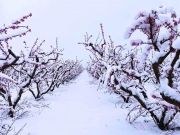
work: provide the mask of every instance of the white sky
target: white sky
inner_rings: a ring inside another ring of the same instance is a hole
[[[100,23],[103,23],[105,34],[107,36],[111,35],[116,44],[124,44],[125,42],[123,38],[124,33],[126,28],[133,22],[134,17],[140,10],[156,8],[160,5],[169,6],[173,6],[179,14],[180,12],[179,6],[180,4],[180,0],[0,0],[0,27],[2,27],[4,23],[9,24],[13,20],[27,14],[31,13],[34,15],[27,20],[24,24],[29,26],[32,30],[32,33],[21,39],[20,38],[15,40],[11,44],[17,51],[21,49],[22,43],[25,40],[31,46],[34,42],[36,38],[41,39],[38,41],[46,40],[43,47],[47,48],[51,45],[55,45],[56,37],[58,37],[59,48],[64,48],[64,59],[74,59],[77,55],[77,57],[85,62],[89,59],[89,54],[82,45],[76,44],[79,42],[83,42],[85,33],[93,34],[95,40],[98,35],[100,31]]]

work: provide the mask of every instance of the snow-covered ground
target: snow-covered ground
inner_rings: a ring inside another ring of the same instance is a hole
[[[25,118],[15,121],[16,131],[20,128],[25,124],[26,125],[20,135],[160,135],[158,134],[165,135],[165,133],[156,128],[154,122],[146,123],[142,120],[130,125],[126,120],[126,116],[129,110],[121,108],[121,104],[115,105],[119,100],[119,99],[116,95],[107,93],[106,90],[101,89],[97,91],[98,84],[96,80],[87,73],[87,71],[83,71],[75,80],[68,84],[62,86],[53,93],[45,96],[45,102],[46,104],[50,103],[49,108],[44,109],[40,114],[33,111]],[[178,135],[179,133],[177,132],[172,135]]]

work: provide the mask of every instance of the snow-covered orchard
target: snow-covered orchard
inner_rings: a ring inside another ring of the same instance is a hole
[[[39,43],[37,38],[34,43],[34,44],[31,48],[27,45],[25,40],[21,47],[22,51],[18,54],[13,51],[12,47],[9,43],[9,40],[13,40],[15,38],[22,38],[27,35],[32,30],[27,26],[23,26],[23,22],[27,19],[32,16],[31,12],[29,15],[24,16],[20,19],[11,23],[13,24],[9,26],[4,25],[4,27],[0,29],[0,88],[1,104],[0,108],[1,120],[7,116],[16,119],[24,116],[27,112],[25,108],[29,105],[29,102],[25,102],[23,95],[28,92],[32,94],[28,94],[33,96],[36,101],[42,99],[45,94],[53,92],[55,88],[57,88],[61,85],[68,82],[73,79],[84,70],[79,60],[74,61],[72,60],[63,60],[62,56],[63,49],[59,49],[57,44],[51,47],[51,49],[47,52],[43,51],[43,45],[45,40]],[[0,130],[3,135],[8,134],[11,127],[8,126]],[[13,31],[12,34],[8,34],[9,31]],[[20,29],[21,29],[21,32],[15,32]]]
[[[115,45],[110,36],[108,40],[106,39],[102,24],[101,27],[102,39],[97,38],[94,43],[90,42],[92,36],[85,35],[85,43],[78,43],[85,45],[86,49],[92,53],[91,60],[88,65],[87,69],[89,73],[99,80],[99,88],[105,87],[111,92],[118,94],[122,98],[123,102],[134,104],[128,115],[129,122],[132,123],[139,117],[151,117],[156,125],[162,130],[172,130],[179,129],[180,124],[179,120],[180,96],[179,90],[180,86],[180,58],[179,60],[180,52],[180,33],[179,29],[180,19],[172,8],[160,6],[158,9],[153,9],[150,11],[141,11],[135,17],[132,26],[128,27],[124,35],[124,38],[129,39],[129,43],[132,46],[126,45]],[[139,39],[130,39],[130,37],[137,31],[143,33],[146,38],[139,37]]]
[[[124,37],[128,42],[128,44],[122,45],[116,45],[111,36],[106,37],[103,24],[100,24],[101,34],[92,42],[93,36],[86,33],[84,42],[78,43],[86,48],[91,53],[90,60],[86,68],[82,67],[81,60],[71,60],[62,58],[64,49],[60,49],[57,40],[55,45],[51,45],[47,52],[44,50],[45,40],[41,41],[37,38],[32,46],[28,45],[25,40],[18,49],[23,50],[18,53],[13,49],[14,47],[10,41],[16,38],[23,38],[32,32],[29,26],[22,25],[27,19],[31,19],[32,14],[25,15],[8,25],[0,26],[0,124],[0,135],[22,135],[26,134],[31,135],[61,135],[93,135],[118,135],[145,134],[149,135],[160,134],[171,134],[178,135],[180,127],[180,57],[180,33],[179,29],[180,23],[180,18],[173,8],[160,6],[158,9],[153,9],[149,11],[141,11],[136,15],[132,24],[125,32]],[[138,33],[142,33],[143,37],[139,36],[138,40],[131,37]]]

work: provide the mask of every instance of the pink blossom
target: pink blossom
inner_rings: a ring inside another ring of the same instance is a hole
[[[11,26],[10,28],[15,29],[16,27],[15,26]]]
[[[176,13],[172,13],[171,16],[171,18],[176,18],[176,16],[177,18]]]

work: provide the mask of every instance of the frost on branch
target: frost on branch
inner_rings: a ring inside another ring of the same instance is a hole
[[[8,41],[13,39],[13,38],[25,36],[27,33],[31,31],[28,27],[29,26],[20,26],[20,24],[26,20],[28,18],[32,16],[32,14],[28,14],[30,15],[24,16],[19,20],[18,20],[14,22],[9,26],[8,27],[4,25],[4,28],[0,29],[0,77],[1,81],[0,84],[1,88],[0,89],[0,94],[4,100],[5,100],[8,102],[10,110],[9,113],[10,116],[13,117],[14,110],[22,95],[23,91],[21,87],[16,79],[16,75],[13,68],[16,66],[17,66],[17,62],[18,62],[21,56],[17,55],[13,52],[12,48],[8,43]],[[16,101],[12,101],[12,98],[11,89],[14,89],[15,87],[19,89],[20,88],[21,90],[19,91],[18,96],[15,100]],[[19,28],[23,28],[25,29],[23,32],[16,34],[17,29],[21,29]],[[9,35],[8,32],[10,30],[14,30],[15,32],[13,35]]]
[[[55,91],[53,90],[61,85],[73,79],[79,74],[82,72],[82,68],[83,69],[78,60],[76,62],[74,61],[67,60],[64,62],[63,60],[59,59],[59,56],[60,52],[56,54],[52,53],[51,55],[48,55],[48,58],[45,63],[44,61],[44,57],[38,57],[36,59],[38,58],[38,61],[42,61],[42,64],[39,65],[35,73],[35,75],[33,79],[33,84],[29,89],[35,99],[38,100],[42,98],[43,96],[49,92]],[[35,87],[36,89],[33,88]]]
[[[177,15],[173,8],[162,8],[158,10],[152,10],[149,12],[143,12],[143,14],[139,14],[136,18],[136,19],[132,27],[134,30],[131,34],[135,31],[138,30],[144,34],[147,38],[147,40],[144,40],[142,45],[146,44],[145,45],[153,48],[151,50],[147,49],[144,49],[142,53],[147,54],[146,56],[148,59],[150,52],[154,54],[152,60],[151,66],[156,79],[159,91],[159,95],[158,99],[160,99],[164,102],[160,102],[161,105],[163,105],[165,111],[164,114],[162,113],[162,117],[164,115],[163,122],[162,120],[162,125],[159,125],[159,128],[163,129],[167,129],[170,128],[170,124],[171,123],[167,122],[166,115],[172,114],[170,116],[171,120],[173,120],[174,116],[179,112],[180,102],[180,97],[178,88],[179,88],[179,67],[179,59],[180,51],[178,45],[179,47],[179,34],[178,27],[180,22],[180,18]],[[145,58],[144,61],[148,61]],[[155,95],[154,98],[158,98]],[[174,111],[171,114],[170,111]]]
[[[162,7],[158,10],[144,11],[140,12],[135,18],[135,20],[132,26],[128,28],[124,38],[128,38],[137,30],[143,33],[147,38],[145,39],[139,39],[131,40],[130,44],[132,45],[132,49],[127,49],[121,45],[115,46],[110,37],[110,43],[104,42],[103,49],[100,43],[97,47],[97,43],[83,43],[87,49],[92,52],[91,61],[88,66],[87,69],[90,73],[100,81],[100,86],[104,86],[106,88],[111,92],[118,94],[126,103],[135,103],[135,107],[130,113],[129,116],[132,114],[131,112],[137,112],[136,116],[130,120],[131,122],[140,116],[147,114],[150,115],[158,127],[163,130],[173,129],[177,128],[173,124],[175,116],[179,113],[179,104],[180,106],[179,91],[180,88],[179,83],[179,66],[180,61],[179,59],[180,51],[178,47],[179,39],[179,35],[178,28],[180,21],[175,12],[172,8],[166,8]],[[145,86],[149,83],[153,84],[157,89],[147,89]],[[103,37],[104,32],[102,32],[103,41],[107,41]]]
[[[22,24],[25,20],[26,22],[26,19],[32,16],[31,12],[29,15],[24,16],[19,20],[14,21],[11,25],[7,27],[6,25],[5,27],[5,24],[3,29],[0,29],[0,36],[1,34],[0,39],[0,43],[2,43],[2,41],[8,43],[8,40],[12,40],[13,38],[25,36],[28,32],[31,32],[31,28],[30,30],[28,26],[20,26],[20,24]],[[22,28],[27,29],[22,32],[17,34],[15,34],[16,32],[14,34],[12,35],[6,35],[8,34],[8,30],[14,30]]]
[[[146,35],[148,40],[143,42],[151,46],[152,46],[154,51],[155,51],[155,55],[153,59],[152,67],[157,80],[160,85],[164,85],[161,80],[166,78],[168,87],[172,88],[174,85],[174,83],[178,83],[179,81],[178,76],[177,77],[179,70],[178,71],[179,66],[175,63],[178,63],[179,59],[180,51],[178,46],[179,40],[179,34],[178,27],[180,22],[180,18],[176,16],[176,12],[171,9],[173,8],[164,8],[160,10],[153,10],[144,16],[139,16],[136,20],[140,20],[141,17],[143,21],[136,22],[136,25],[137,24],[135,28],[136,30],[140,30],[142,32]],[[174,98],[174,97],[171,93],[171,92],[167,92],[164,87],[164,90],[161,90],[161,94],[164,100],[179,107],[180,99]],[[169,70],[166,70],[162,65],[164,61],[168,61],[168,65],[170,66]],[[144,24],[149,25],[149,27],[144,27],[143,28]],[[166,29],[167,30],[163,30],[164,34],[161,33],[162,29]],[[172,94],[174,90],[171,90]],[[165,72],[165,75],[164,73],[160,72]],[[160,36],[163,35],[165,36]]]
[[[3,29],[0,29],[0,81],[1,79],[0,86],[0,93],[1,99],[5,102],[4,106],[6,106],[6,111],[8,108],[8,115],[11,117],[15,117],[18,112],[22,109],[20,104],[23,102],[22,99],[24,93],[30,90],[35,99],[39,99],[45,94],[53,90],[61,84],[75,78],[78,74],[82,72],[83,69],[79,61],[70,61],[70,59],[65,67],[63,60],[59,58],[63,50],[58,50],[58,45],[55,47],[51,47],[49,52],[44,52],[42,46],[45,40],[38,44],[38,38],[30,49],[24,40],[25,48],[21,53],[17,54],[13,51],[11,46],[9,45],[8,41],[14,38],[19,37],[25,36],[29,32],[31,31],[28,26],[21,26],[19,25],[33,14],[26,15],[28,16],[23,16],[20,20],[14,21],[12,25]],[[6,35],[8,32],[8,30],[12,30],[17,31],[15,30],[21,28],[25,28],[24,32],[18,34],[10,35]],[[62,69],[63,66],[63,71]]]

